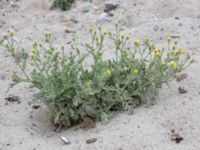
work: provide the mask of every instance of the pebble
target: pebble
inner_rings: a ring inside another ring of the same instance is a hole
[[[108,14],[105,12],[101,13],[98,17],[98,21],[100,21],[104,20],[107,16]]]
[[[105,3],[105,7],[104,12],[108,12],[113,10],[117,8],[119,5],[119,1],[117,0],[110,0],[106,2]]]
[[[71,16],[70,21],[72,21],[74,23],[78,23],[79,21],[77,16]]]
[[[180,18],[178,17],[173,18],[176,20],[180,20]]]
[[[177,24],[181,27],[182,25],[182,23]]]
[[[180,94],[184,94],[187,93],[187,89],[186,91],[183,87],[179,87],[178,90]]]
[[[88,139],[87,138],[86,143],[89,144],[93,143],[97,141],[97,138],[90,138],[92,139]]]
[[[160,27],[158,25],[154,25],[153,29],[155,32],[159,31]]]

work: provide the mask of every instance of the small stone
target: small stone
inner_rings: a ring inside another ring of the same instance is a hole
[[[176,20],[180,20],[180,18],[178,17],[173,18]]]
[[[98,21],[104,20],[107,16],[108,14],[104,12],[102,13],[98,16]]]
[[[40,105],[33,105],[32,107],[33,109],[37,109],[40,108]]]
[[[157,25],[156,24],[153,28],[153,29],[155,32],[159,31],[160,27]]]
[[[111,17],[115,16],[114,15],[114,14],[110,12],[107,14]]]
[[[90,138],[92,139],[88,139],[87,138],[86,143],[89,144],[93,143],[97,141],[97,138]]]
[[[186,74],[181,74],[177,76],[176,77],[176,81],[179,82],[186,78],[187,78],[188,75],[185,73]]]
[[[178,145],[183,139],[184,138],[180,136],[180,134],[173,129],[172,128],[170,137],[171,141],[175,141]]]
[[[71,21],[74,23],[78,23],[79,21],[77,16],[73,16],[70,18],[70,22]]]
[[[108,12],[113,10],[117,8],[119,5],[119,1],[117,0],[111,0],[107,2],[105,2],[105,7],[104,12]]]
[[[5,80],[6,78],[3,74],[0,78],[1,80]]]
[[[19,96],[11,95],[10,95],[4,99],[8,100],[6,101],[12,102],[16,102],[20,103],[20,99]]]
[[[187,93],[187,89],[186,91],[183,87],[179,87],[178,90],[180,94],[184,94]]]
[[[182,23],[180,23],[177,25],[181,27],[182,25]]]
[[[36,127],[38,126],[34,123],[30,124],[34,127]]]

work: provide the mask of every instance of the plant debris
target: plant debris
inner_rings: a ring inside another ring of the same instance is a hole
[[[97,141],[97,138],[89,138],[91,139],[87,139],[86,142],[88,144],[89,144],[93,143]]]
[[[180,134],[173,129],[172,128],[170,137],[171,141],[175,141],[175,143],[179,144],[184,138],[180,136]]]
[[[182,81],[183,79],[187,78],[188,75],[186,73],[184,74],[177,75],[176,80],[178,82]]]
[[[6,101],[12,102],[16,102],[21,103],[20,100],[19,96],[11,95],[10,95],[4,99],[8,100]]]
[[[81,128],[86,129],[95,128],[96,126],[96,125],[95,121],[91,118],[86,116],[85,118],[84,116],[82,123],[81,124]]]
[[[178,90],[180,94],[184,94],[187,93],[187,90],[182,87],[179,87]]]

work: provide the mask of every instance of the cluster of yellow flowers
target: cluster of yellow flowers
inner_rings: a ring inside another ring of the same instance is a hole
[[[134,69],[133,72],[134,75],[137,76],[139,72],[139,70],[138,69]]]
[[[155,48],[154,53],[155,56],[157,57],[161,57],[162,55],[161,51],[157,48]]]
[[[35,52],[36,53],[34,48],[33,48],[30,53],[30,64],[32,65],[33,64],[33,60],[35,56]]]
[[[107,75],[111,75],[111,70],[109,69],[107,69],[106,72]]]

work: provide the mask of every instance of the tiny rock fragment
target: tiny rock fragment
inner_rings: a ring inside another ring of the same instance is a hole
[[[116,0],[112,0],[105,2],[105,7],[104,12],[108,12],[113,10],[117,8],[119,6],[119,2]]]
[[[90,138],[92,139],[88,139],[87,138],[86,143],[89,144],[93,143],[97,141],[97,138]]]
[[[75,33],[75,31],[72,31],[68,29],[65,29],[65,33]]]
[[[62,136],[61,135],[61,139],[64,143],[65,144],[70,144],[71,143],[66,137]]]
[[[96,125],[95,121],[91,118],[86,116],[87,117],[84,117],[82,122],[81,125],[82,128],[85,129],[95,128],[96,126]]]
[[[181,74],[176,76],[176,81],[179,82],[186,78],[187,78],[188,75],[186,74]]]
[[[178,90],[180,94],[184,94],[187,93],[187,89],[186,91],[183,87],[179,87]]]
[[[180,134],[173,129],[171,131],[170,137],[171,141],[175,141],[178,145],[183,139],[184,138],[180,136]]]
[[[104,19],[106,18],[108,14],[104,12],[102,13],[98,16],[98,21],[106,20]]]
[[[20,99],[19,96],[11,95],[10,95],[4,99],[8,100],[6,101],[12,102],[16,102],[20,103]]]
[[[37,109],[40,108],[40,105],[33,105],[32,107],[33,109]]]

